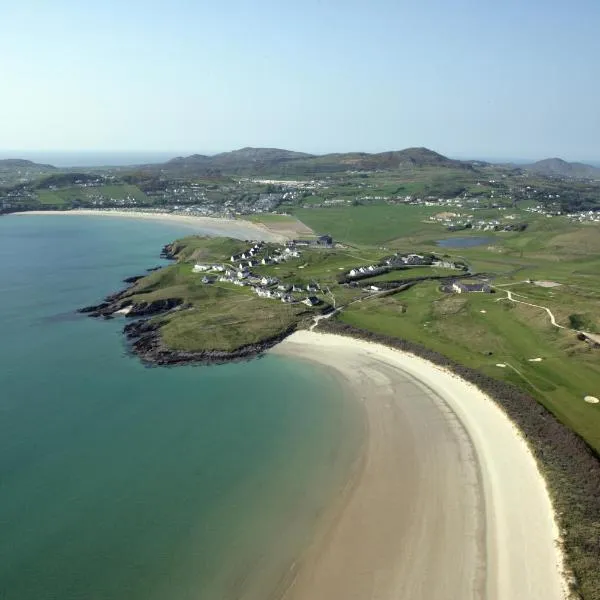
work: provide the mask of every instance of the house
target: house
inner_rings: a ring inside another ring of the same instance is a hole
[[[317,306],[320,302],[320,301],[317,297],[313,296],[309,296],[302,300],[302,303],[310,307]]]
[[[333,240],[331,236],[329,235],[322,235],[317,238],[316,244],[322,246],[331,247],[333,244]]]
[[[277,289],[281,291],[288,292],[291,290],[291,286],[288,284],[279,284],[277,287]]]
[[[293,297],[292,296],[288,294],[284,294],[283,296],[282,294],[281,301],[284,303],[293,303],[294,301]]]
[[[350,270],[349,275],[352,277],[359,275],[359,270],[355,268],[354,268]]]
[[[202,281],[203,284],[209,284],[214,282],[215,281],[214,279],[207,276],[204,276],[201,281]]]
[[[262,258],[261,263],[262,265],[266,265],[271,264],[272,261],[270,257],[268,256],[266,256]]]
[[[476,292],[485,293],[489,293],[493,290],[489,284],[483,282],[475,283],[471,283],[453,282],[451,288],[453,292],[460,293]]]
[[[205,272],[211,270],[212,267],[209,265],[199,264],[195,264],[192,270],[195,273]]]
[[[381,291],[381,288],[375,285],[372,285],[368,288],[372,291]]]
[[[241,270],[237,272],[237,277],[239,280],[247,278],[249,276],[249,272],[245,270]]]
[[[319,290],[319,288],[318,284],[308,284],[306,287],[306,291],[311,292],[315,292]]]
[[[271,298],[272,294],[271,290],[264,288],[259,287],[255,289],[257,295],[262,298]]]
[[[292,287],[292,291],[295,292],[301,292],[303,291],[303,287],[301,285],[293,284]]]
[[[230,261],[233,263],[239,261],[241,257],[241,255],[237,254],[236,255],[232,255],[230,258]]]
[[[213,265],[212,268],[213,271],[217,272],[221,272],[225,271],[225,267],[221,265]]]
[[[279,281],[275,278],[265,276],[263,277],[262,277],[260,282],[263,286],[267,286],[272,285],[278,282]]]

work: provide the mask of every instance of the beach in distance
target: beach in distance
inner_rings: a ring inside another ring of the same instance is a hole
[[[286,237],[285,232],[281,233],[269,229],[262,224],[240,219],[234,219],[199,216],[168,212],[133,210],[127,210],[109,209],[105,210],[87,209],[76,209],[65,211],[30,211],[14,214],[14,216],[69,216],[73,217],[94,216],[135,219],[153,221],[182,226],[203,235],[226,236],[235,237],[241,239],[258,239],[266,241],[277,242],[285,241]]]

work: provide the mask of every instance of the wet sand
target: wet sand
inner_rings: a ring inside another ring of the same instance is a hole
[[[533,458],[514,427],[498,407],[472,385],[418,357],[370,343],[339,336],[299,331],[275,348],[275,352],[317,362],[334,370],[346,384],[348,395],[364,406],[368,437],[361,458],[346,488],[322,522],[319,535],[295,567],[295,578],[282,597],[286,600],[447,600],[451,599],[522,600],[537,598],[556,600],[563,598],[562,560],[555,543],[557,530],[545,485]]]

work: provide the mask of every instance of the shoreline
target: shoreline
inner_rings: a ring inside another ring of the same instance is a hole
[[[209,217],[175,214],[167,212],[155,212],[116,210],[73,209],[62,211],[27,211],[10,213],[6,215],[25,216],[31,215],[36,216],[54,215],[67,216],[98,216],[118,218],[130,218],[142,220],[151,220],[188,226],[192,228],[198,228],[199,232],[214,236],[233,237],[244,239],[257,236],[253,239],[276,242],[285,242],[288,238],[284,235],[270,230],[266,225],[240,219],[228,219],[220,217]]]
[[[270,352],[310,361],[333,370],[345,384],[348,396],[365,407],[368,425],[368,439],[362,459],[363,467],[356,472],[343,501],[338,500],[320,526],[322,530],[299,563],[294,581],[282,597],[286,600],[304,600],[320,597],[343,600],[360,590],[358,597],[423,600],[453,598],[520,599],[541,598],[556,600],[566,598],[563,558],[558,543],[559,533],[546,484],[524,439],[505,413],[483,392],[451,372],[414,355],[374,343],[338,335],[299,331],[287,338]]]

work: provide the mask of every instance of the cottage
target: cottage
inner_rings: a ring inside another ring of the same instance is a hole
[[[325,246],[330,248],[333,244],[333,240],[331,236],[329,235],[322,235],[317,238],[317,245]]]
[[[317,306],[320,302],[320,301],[317,297],[313,296],[309,296],[302,300],[302,303],[310,307]]]
[[[209,265],[199,264],[195,264],[192,270],[195,273],[205,272],[211,270],[211,266]]]

